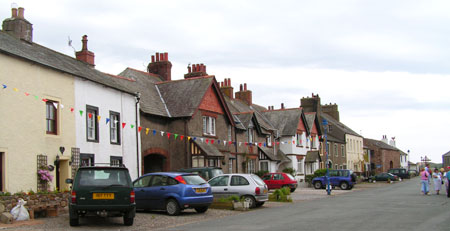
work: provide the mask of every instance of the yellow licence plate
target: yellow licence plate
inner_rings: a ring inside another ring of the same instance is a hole
[[[114,199],[114,193],[93,193],[93,199]]]
[[[205,188],[196,188],[195,191],[197,193],[206,193],[207,189]]]

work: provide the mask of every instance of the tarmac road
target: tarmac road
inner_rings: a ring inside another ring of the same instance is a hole
[[[300,230],[305,231],[312,230],[316,231],[351,230],[393,230],[397,231],[406,230],[430,230],[435,231],[450,230],[450,199],[442,194],[425,196],[420,192],[419,177],[383,187],[373,188],[369,190],[354,191],[337,196],[332,196],[320,199],[268,209],[257,210],[227,217],[175,227],[166,230],[194,230],[198,231],[207,230],[258,230],[285,231]]]

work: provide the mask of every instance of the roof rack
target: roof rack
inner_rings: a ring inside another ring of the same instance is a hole
[[[123,164],[111,163],[92,163],[89,165],[85,165],[81,164],[81,167],[121,167],[125,168],[127,167]]]

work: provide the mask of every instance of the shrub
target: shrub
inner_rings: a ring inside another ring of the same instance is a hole
[[[265,174],[269,172],[268,171],[262,170],[258,171],[255,173],[255,174],[259,176],[260,177],[261,177]]]
[[[291,193],[290,188],[288,187],[283,187],[281,190],[284,195],[290,195]]]
[[[282,170],[282,172],[292,174],[290,175],[295,176],[295,170],[292,168],[286,168]]]
[[[326,174],[327,169],[319,169],[315,171],[313,176],[315,177],[319,177],[327,175]]]
[[[312,175],[306,175],[305,178],[305,182],[308,182],[306,183],[311,184],[312,183],[312,179],[316,176]]]

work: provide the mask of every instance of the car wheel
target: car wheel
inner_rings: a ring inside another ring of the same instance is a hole
[[[297,188],[292,188],[290,189],[291,193],[295,191],[296,189]]]
[[[321,189],[322,187],[322,183],[320,181],[316,181],[315,183],[314,181],[314,188],[317,189]]]
[[[169,199],[166,204],[166,209],[167,213],[171,216],[175,216],[178,215],[181,211],[180,207],[179,206],[177,201],[173,199]]]
[[[256,202],[256,207],[262,207],[260,206],[264,205],[265,202]]]
[[[206,206],[204,207],[195,208],[196,212],[199,213],[205,213],[208,209],[208,207]]]
[[[254,198],[251,196],[245,196],[243,197],[244,201],[244,202],[248,202],[249,204],[249,208],[254,208],[256,206],[256,202]]]
[[[128,217],[128,214],[127,214],[123,216],[124,224],[124,225],[128,226],[132,226],[134,221],[134,217]]]
[[[349,184],[346,182],[341,182],[340,184],[340,188],[343,190],[348,190],[349,188]]]

